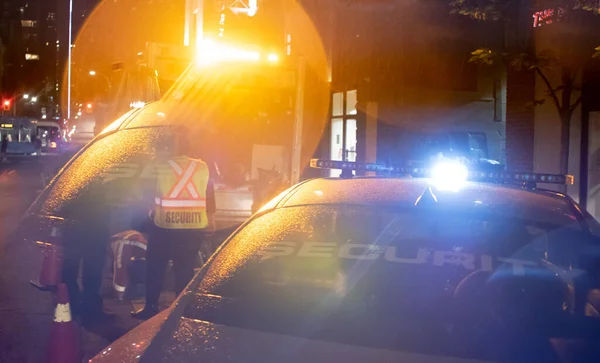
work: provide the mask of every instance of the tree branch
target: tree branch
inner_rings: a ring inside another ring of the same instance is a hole
[[[559,112],[561,112],[561,106],[555,91],[554,90],[551,83],[547,77],[543,73],[540,69],[536,67],[535,69],[538,74],[542,79],[546,85],[549,93],[552,98],[553,101]]]
[[[574,112],[575,109],[580,105],[582,101],[582,97],[580,95],[573,104],[573,105],[570,106],[570,112]]]

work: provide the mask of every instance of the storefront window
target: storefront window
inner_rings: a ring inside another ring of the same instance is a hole
[[[332,107],[332,116],[342,116],[344,115],[343,104],[343,96],[344,96],[342,92],[338,92],[333,94]]]
[[[343,118],[333,118],[331,125],[331,135],[330,152],[331,150],[330,158],[333,160],[343,160]],[[330,176],[332,177],[339,176],[340,171],[336,170],[330,170]]]
[[[349,115],[356,115],[357,113],[356,104],[357,106],[357,90],[346,91],[346,114]]]
[[[346,122],[346,161],[356,162],[357,151],[356,149],[357,141],[357,123],[356,119],[347,119]]]
[[[332,160],[345,161],[349,161],[353,162],[357,160],[357,122],[356,118],[357,111],[356,107],[357,101],[357,90],[333,93],[332,102],[331,136],[330,143],[330,157]],[[331,177],[339,176],[340,172],[333,170],[329,172]]]

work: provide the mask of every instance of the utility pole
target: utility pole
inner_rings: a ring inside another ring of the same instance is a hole
[[[306,66],[306,61],[301,55],[298,59],[296,78],[296,90],[295,99],[294,122],[293,134],[292,153],[292,170],[291,183],[292,185],[297,184],[300,180],[302,165],[302,151],[303,137],[302,133],[303,129],[304,97],[305,88]]]
[[[305,79],[306,79],[306,60],[302,54],[296,54],[293,50],[293,41],[291,31],[290,9],[284,4],[284,42],[286,50],[286,57],[293,59],[289,63],[295,65],[295,94],[292,143],[291,146],[291,176],[290,181],[292,185],[297,184],[300,180],[302,169],[302,157],[303,135]]]
[[[67,78],[68,83],[67,90],[67,120],[70,120],[71,114],[71,100],[72,66],[72,26],[73,4],[73,0],[69,0],[69,14],[68,37],[68,68],[67,72],[68,74]]]

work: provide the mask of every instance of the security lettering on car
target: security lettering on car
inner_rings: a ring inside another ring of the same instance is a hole
[[[492,272],[499,264],[507,264],[512,266],[512,273],[519,275],[525,275],[525,266],[538,266],[537,262],[533,261],[487,255],[478,255],[448,250],[432,250],[425,248],[417,248],[411,256],[398,256],[396,247],[392,246],[385,247],[369,244],[346,243],[338,247],[336,243],[324,242],[277,242],[269,246],[262,254],[264,260],[278,257],[295,256],[301,258],[336,258],[352,260],[376,260],[381,259],[388,263],[411,264],[417,265],[428,264],[439,267],[450,266],[457,266],[469,270],[480,269],[484,271]]]

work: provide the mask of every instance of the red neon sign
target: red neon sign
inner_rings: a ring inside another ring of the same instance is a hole
[[[536,12],[533,15],[533,27],[535,28],[551,24],[556,21],[560,21],[560,20],[564,15],[564,9],[560,7],[556,9],[547,9]]]

